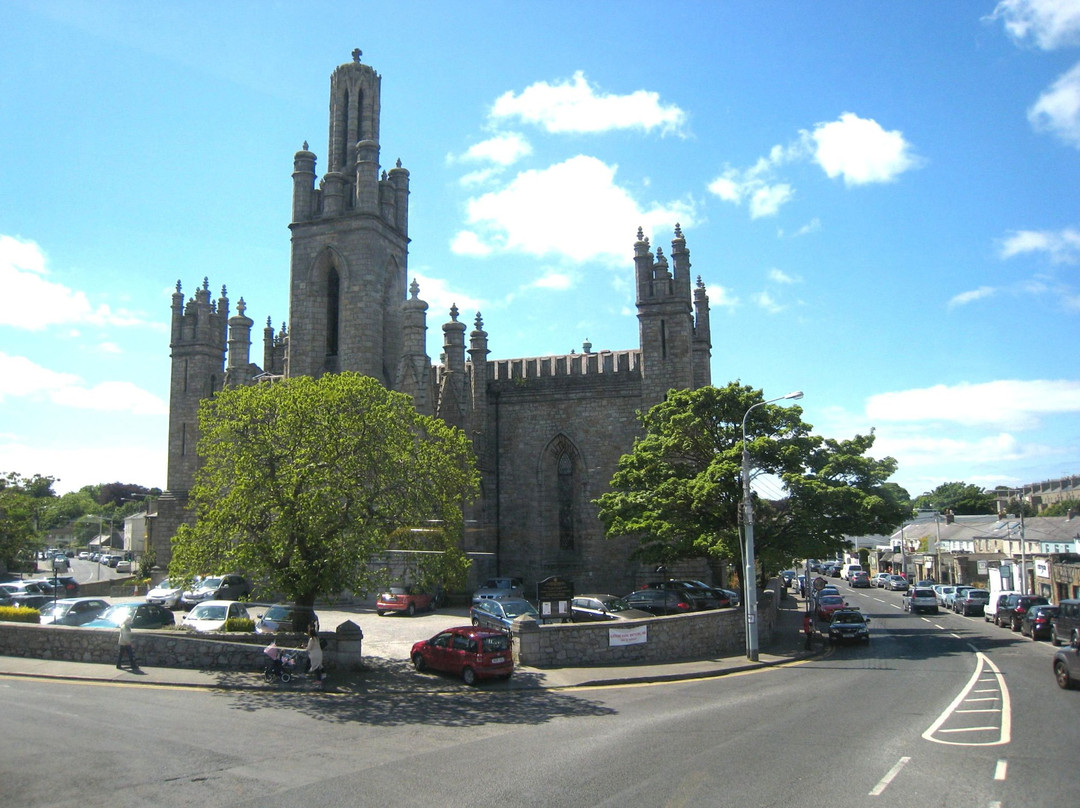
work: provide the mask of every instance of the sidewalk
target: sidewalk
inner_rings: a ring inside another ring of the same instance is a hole
[[[761,645],[758,662],[749,661],[743,651],[734,656],[679,661],[665,664],[544,669],[519,666],[509,681],[486,684],[490,689],[523,690],[571,688],[633,683],[673,681],[717,676],[775,666],[814,656],[823,649],[819,639],[812,651],[805,651],[802,631],[803,600],[790,596],[781,602],[778,631],[775,638]],[[224,671],[171,668],[148,668],[136,673],[112,665],[0,656],[0,676],[8,675],[59,680],[232,690],[280,690],[316,688],[316,684],[303,677],[287,685],[267,683],[258,671]],[[346,672],[332,671],[323,686],[324,691],[345,694],[368,695],[380,692],[437,692],[459,684],[453,677],[438,675],[416,675],[408,661],[364,656],[364,670]]]

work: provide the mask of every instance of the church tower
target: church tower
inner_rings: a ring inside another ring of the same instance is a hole
[[[394,387],[402,356],[407,273],[409,172],[400,165],[379,174],[380,75],[360,60],[361,52],[355,49],[352,62],[339,66],[331,76],[327,169],[316,189],[315,155],[305,146],[294,156],[290,306],[286,373],[290,376],[308,375],[316,378],[326,372],[352,371],[372,376],[390,388]]]

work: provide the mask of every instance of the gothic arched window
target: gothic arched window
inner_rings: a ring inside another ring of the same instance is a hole
[[[574,465],[573,460],[568,453],[564,452],[559,457],[557,465],[558,480],[557,487],[559,545],[562,550],[574,550],[574,544]]]
[[[340,279],[336,269],[332,266],[327,273],[326,290],[326,355],[331,356],[337,356],[339,347],[339,318],[340,296]]]

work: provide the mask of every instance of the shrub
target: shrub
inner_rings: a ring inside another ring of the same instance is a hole
[[[40,612],[36,609],[20,607],[4,606],[0,606],[0,621],[32,623],[36,624],[40,622]]]
[[[253,632],[255,628],[255,624],[254,620],[247,618],[231,618],[226,621],[223,631],[230,632]]]

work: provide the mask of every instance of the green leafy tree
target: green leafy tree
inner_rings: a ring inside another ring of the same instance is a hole
[[[940,485],[931,491],[916,497],[915,506],[920,509],[936,510],[940,512],[951,511],[957,515],[995,514],[997,509],[995,493],[987,491],[975,485],[961,482],[948,482]]]
[[[23,561],[27,561],[41,545],[42,516],[46,511],[50,502],[56,498],[52,488],[55,478],[38,475],[25,477],[13,472],[0,475],[0,565],[7,569],[14,569]]]
[[[723,388],[707,387],[692,391],[670,391],[666,400],[641,416],[645,434],[620,461],[609,490],[596,501],[608,536],[639,536],[636,558],[644,563],[669,564],[682,558],[737,559],[741,558],[740,519],[742,496],[742,420],[752,406],[764,401],[761,391],[733,382]],[[772,501],[755,497],[755,552],[764,573],[780,570],[796,557],[829,557],[845,545],[844,536],[887,532],[911,513],[905,490],[885,481],[897,468],[893,458],[875,460],[865,453],[873,446],[873,434],[841,442],[813,435],[797,406],[764,405],[754,408],[747,419],[748,448],[754,476],[771,475],[788,493]]]
[[[199,454],[202,465],[189,496],[196,509],[196,524],[181,529],[175,538],[169,576],[181,578],[229,569],[242,570],[272,591],[307,606],[318,597],[335,595],[346,589],[367,591],[380,580],[370,561],[388,548],[391,535],[398,530],[439,520],[448,535],[461,536],[463,504],[478,494],[478,473],[466,434],[438,419],[417,414],[408,396],[388,391],[373,379],[348,372],[315,378],[304,377],[226,390],[203,402],[199,412]]]
[[[1074,499],[1066,499],[1050,505],[1043,510],[1038,515],[1042,516],[1053,517],[1068,516],[1071,511],[1080,512],[1080,500]]]

